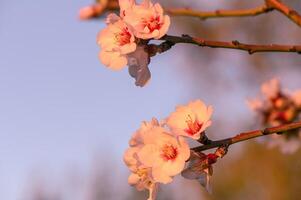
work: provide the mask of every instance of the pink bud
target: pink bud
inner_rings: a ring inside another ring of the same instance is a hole
[[[81,8],[79,12],[79,18],[82,20],[86,20],[92,18],[95,14],[95,10],[93,6],[88,6]]]

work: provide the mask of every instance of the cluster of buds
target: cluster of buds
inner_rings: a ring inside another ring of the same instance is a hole
[[[262,126],[276,126],[290,123],[300,119],[301,107],[301,90],[293,92],[287,92],[282,90],[280,85],[279,80],[275,78],[263,84],[261,88],[261,91],[264,98],[262,99],[257,99],[249,100],[248,104],[251,109],[258,113],[258,114],[262,119]],[[268,147],[273,147],[278,146],[283,153],[293,153],[300,147],[301,143],[301,131],[294,130],[287,133],[280,135],[272,135],[272,139],[267,140]]]
[[[175,175],[182,173],[183,177],[190,179],[199,179],[202,185],[208,185],[206,180],[212,175],[212,166],[217,160],[217,158],[222,157],[226,152],[224,148],[219,148],[215,153],[211,153],[207,155],[203,153],[191,151],[186,139],[190,138],[194,140],[202,141],[202,138],[206,137],[205,131],[211,124],[211,116],[214,109],[210,106],[206,106],[201,100],[196,100],[184,106],[178,106],[174,112],[160,123],[157,119],[153,119],[149,122],[142,122],[141,126],[133,135],[129,142],[130,147],[126,151],[124,155],[124,160],[131,172],[128,180],[129,184],[136,186],[137,190],[149,189],[150,194],[148,199],[155,199],[158,186],[161,183],[165,184],[170,183]],[[206,179],[203,178],[205,174]]]
[[[119,70],[128,65],[130,75],[136,79],[136,86],[144,86],[150,78],[150,72],[148,68],[151,54],[148,50],[148,43],[150,39],[159,39],[167,33],[170,25],[170,16],[164,15],[162,7],[159,3],[154,4],[149,0],[143,0],[139,5],[133,0],[119,0],[120,11],[119,16],[113,13],[109,14],[106,20],[107,27],[100,32],[97,37],[97,43],[101,48],[101,52],[99,53],[99,57],[102,63],[112,70]]]

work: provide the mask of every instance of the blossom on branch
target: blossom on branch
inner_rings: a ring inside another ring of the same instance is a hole
[[[128,183],[133,186],[135,186],[138,191],[141,191],[147,189],[149,190],[149,200],[151,200],[155,199],[156,194],[158,186],[158,182],[157,184],[153,179],[151,175],[151,168],[149,168],[145,166],[140,163],[137,157],[137,152],[141,149],[138,147],[131,147],[125,152],[124,157],[124,161],[131,171],[131,173],[128,178]]]
[[[167,33],[170,25],[170,18],[168,15],[164,15],[163,9],[159,3],[154,4],[149,0],[144,0],[140,5],[134,4],[131,0],[129,4],[125,9],[121,11],[125,21],[132,29],[134,33],[137,38],[145,39],[149,39],[153,38],[158,39]],[[125,2],[122,0],[118,1],[121,2]]]
[[[173,176],[181,173],[185,165],[185,161],[190,157],[190,149],[184,138],[177,138],[167,132],[167,130],[159,124],[158,120],[153,119],[149,122],[142,122],[141,126],[133,135],[129,143],[130,147],[124,154],[124,160],[126,164],[132,172],[128,180],[130,185],[135,185],[138,190],[149,189],[151,198],[155,197],[154,193],[157,189],[159,183],[167,184],[171,182]]]
[[[279,80],[275,78],[269,81],[268,81],[262,85],[261,90],[262,96],[263,94],[263,99],[254,99],[247,102],[248,106],[257,113],[262,119],[262,124],[265,126],[277,126],[290,123],[300,119],[301,95],[301,91],[297,91],[292,93],[282,91]],[[294,153],[301,145],[301,131],[294,130],[287,133],[280,135],[275,134],[269,137],[267,141],[267,147],[279,147],[283,153]]]
[[[171,182],[174,176],[181,173],[185,167],[185,163],[190,159],[189,166],[185,170],[184,174],[188,174],[188,169],[192,169],[189,173],[205,174],[205,179],[198,177],[203,185],[207,185],[209,178],[212,174],[212,169],[211,165],[216,162],[217,158],[225,155],[227,148],[220,148],[213,154],[206,155],[199,152],[190,151],[190,147],[183,136],[200,139],[200,136],[205,136],[204,130],[211,124],[210,118],[212,114],[213,110],[211,106],[206,106],[201,100],[191,101],[188,105],[177,107],[176,111],[170,115],[171,116],[161,122],[154,118],[148,122],[142,122],[141,126],[132,136],[129,142],[129,146],[124,155],[124,161],[130,170],[131,173],[128,179],[129,184],[136,186],[137,190],[149,189],[150,193],[150,199],[155,198],[155,194],[159,183],[167,184]],[[194,167],[189,167],[191,164]],[[192,170],[199,169],[196,171]]]
[[[135,38],[133,34],[126,24],[117,16],[114,14],[112,14],[107,17],[108,26],[100,32],[97,38],[97,42],[102,49],[99,56],[101,61],[107,66],[113,70],[117,70],[121,69],[127,65],[127,59],[126,55],[136,50]]]
[[[91,5],[81,8],[79,12],[79,18],[82,20],[87,20],[97,16],[97,15],[103,11],[104,11],[106,5],[104,4],[100,4],[99,3]]]
[[[97,42],[101,49],[99,56],[100,61],[109,68],[115,70],[123,69],[127,64],[129,67],[129,74],[136,80],[135,85],[143,87],[149,81],[151,74],[148,65],[150,62],[150,57],[155,55],[156,53],[150,51],[149,39],[153,38],[158,39],[165,35],[168,30],[170,24],[170,20],[168,16],[163,14],[163,10],[159,3],[153,4],[148,0],[144,0],[141,4],[137,4],[135,0],[119,0],[120,12],[120,17],[112,13],[108,15],[107,20],[106,18],[107,27],[100,32],[97,37]]]
[[[206,106],[203,101],[198,100],[190,102],[188,105],[182,106],[178,106],[174,112],[166,119],[166,123],[173,133],[180,136],[183,136],[192,138],[196,140],[200,139],[203,135],[205,130],[211,125],[211,121],[210,119],[213,112],[213,110],[212,106]]]
[[[180,173],[183,169],[185,165],[185,161],[189,158],[190,152],[189,146],[183,138],[179,138],[179,140],[171,135],[165,132],[165,130],[159,129],[154,129],[151,134],[148,134],[145,138],[145,144],[142,148],[138,155],[139,158],[143,164],[147,166],[152,168],[152,174],[154,179],[158,182],[166,184],[172,182],[172,177]]]

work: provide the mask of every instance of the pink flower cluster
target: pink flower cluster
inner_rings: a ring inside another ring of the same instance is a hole
[[[148,189],[150,192],[149,199],[155,199],[158,185],[160,183],[166,184],[171,182],[173,177],[183,171],[186,161],[188,161],[190,157],[190,148],[185,138],[191,138],[196,140],[200,139],[205,135],[204,131],[210,126],[211,122],[210,120],[213,110],[211,106],[206,106],[201,100],[196,100],[184,106],[180,106],[168,117],[160,123],[156,118],[149,122],[142,122],[141,126],[133,135],[129,143],[130,146],[124,154],[124,160],[131,172],[128,181],[130,185],[135,185],[138,190]],[[209,157],[212,158],[209,164],[211,165],[216,158],[206,156],[202,158],[202,162],[208,161]],[[208,167],[202,168],[201,171],[207,170]]]
[[[143,0],[141,4],[137,4],[134,0],[119,0],[120,11],[120,15],[113,14],[109,14],[106,21],[107,27],[100,32],[97,38],[97,42],[101,49],[99,56],[101,62],[109,68],[115,70],[119,70],[125,67],[128,63],[129,55],[137,50],[137,47],[140,40],[148,40],[153,38],[158,39],[165,35],[168,30],[170,24],[170,20],[169,16],[163,14],[163,10],[160,4],[154,4],[149,0]]]
[[[286,92],[282,90],[278,79],[275,78],[261,85],[261,92],[264,98],[262,99],[254,99],[247,102],[249,107],[257,113],[262,119],[262,124],[265,126],[276,126],[293,122],[300,119],[301,107],[301,90],[293,92]],[[273,134],[269,140],[267,140],[267,145],[270,147],[274,147],[278,146],[283,153],[294,153],[301,145],[301,131],[294,130],[288,133],[281,135]]]

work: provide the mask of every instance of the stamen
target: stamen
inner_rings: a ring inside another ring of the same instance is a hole
[[[161,152],[162,152],[161,155],[163,159],[167,161],[169,160],[173,160],[177,157],[178,153],[178,149],[172,145],[171,144],[168,144],[164,145]]]
[[[187,126],[187,127],[189,127],[184,130],[187,134],[192,136],[198,133],[201,129],[203,125],[201,122],[200,124],[196,118],[193,122],[191,115],[190,117],[190,115],[188,115],[188,119],[186,120]]]

